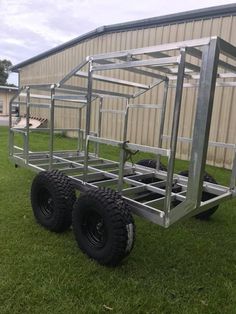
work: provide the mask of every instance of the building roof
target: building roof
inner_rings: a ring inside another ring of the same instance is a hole
[[[65,43],[35,56],[11,67],[11,71],[16,72],[21,68],[40,60],[62,51],[78,44],[86,40],[105,34],[115,32],[126,31],[136,29],[152,27],[178,23],[195,20],[212,18],[222,16],[236,15],[236,4],[234,3],[232,4],[224,5],[189,11],[173,14],[161,16],[139,20],[128,22],[109,25],[103,26],[82,35]]]
[[[1,86],[0,84],[0,91],[4,91],[13,92],[18,91],[18,87],[10,86]]]

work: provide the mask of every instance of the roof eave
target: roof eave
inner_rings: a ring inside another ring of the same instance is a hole
[[[145,28],[155,26],[159,26],[163,25],[183,22],[200,19],[204,19],[211,18],[219,16],[236,15],[236,4],[235,3],[231,4],[211,7],[197,10],[193,10],[184,12],[167,15],[145,19],[103,26],[82,35],[61,45],[60,45],[26,60],[11,67],[10,70],[13,72],[19,72],[20,69],[30,64],[57,53],[76,45],[81,42],[102,35],[118,31],[123,31],[141,28]]]

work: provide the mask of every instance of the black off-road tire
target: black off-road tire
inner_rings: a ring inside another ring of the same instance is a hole
[[[145,159],[138,161],[136,164],[147,167],[156,169],[157,161],[153,159]],[[160,170],[165,171],[168,169],[160,162]]]
[[[217,205],[202,212],[194,216],[196,219],[205,220],[209,220],[211,216],[215,213],[219,206],[220,205]],[[217,182],[211,175],[206,172],[205,171],[204,177],[204,181],[209,182],[215,184],[217,184]],[[212,194],[207,192],[204,192],[203,190],[202,197],[201,201],[206,201],[212,198]],[[182,176],[188,177],[189,171],[187,170],[183,171],[178,174]]]
[[[121,194],[111,189],[106,187],[102,187],[101,190],[105,191],[109,196],[110,194],[112,198],[114,198],[117,205],[122,211],[125,216],[125,219],[128,224],[132,224],[133,232],[133,236],[132,234],[133,239],[132,243],[130,243],[129,249],[127,249],[125,254],[124,257],[128,256],[132,250],[133,249],[136,237],[136,228],[133,216],[130,210],[129,206],[125,200],[123,199]]]
[[[81,250],[91,258],[103,265],[112,266],[116,266],[128,255],[129,255],[133,247],[135,236],[135,230],[133,218],[128,207],[119,194],[109,189],[97,189],[88,191],[79,197],[74,206],[74,209],[72,215],[72,225],[76,240]]]
[[[59,233],[66,231],[71,225],[72,217],[72,212],[73,206],[76,200],[75,189],[69,178],[61,172],[57,170],[53,170],[51,171],[45,171],[41,172],[34,178],[31,189],[31,202],[34,215],[37,222],[45,228],[51,231]]]

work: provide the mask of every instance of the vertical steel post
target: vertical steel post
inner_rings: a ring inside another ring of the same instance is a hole
[[[200,76],[196,111],[194,129],[193,134],[191,156],[189,169],[189,173],[187,195],[187,200],[191,201],[195,207],[198,207],[201,201],[202,189],[205,166],[206,161],[209,136],[212,113],[215,89],[217,74],[217,68],[219,57],[218,38],[211,39],[210,44],[203,47],[202,56],[202,62]]]
[[[12,122],[12,105],[15,100],[15,99],[19,98],[20,93],[26,88],[23,85],[18,91],[16,95],[10,100],[9,105],[9,140],[8,144],[9,144],[8,150],[9,152],[9,156],[12,156],[14,152],[14,147],[13,149],[14,143],[14,130],[11,128],[13,127]]]
[[[129,110],[129,101],[130,100],[126,99],[126,107],[124,121],[123,136],[123,141],[126,141],[127,139],[128,122]]]
[[[235,189],[236,179],[236,150],[234,150],[234,157],[232,171],[230,183],[230,189],[234,190]]]
[[[102,116],[102,111],[101,111],[103,107],[103,99],[101,96],[99,103],[99,109],[98,124],[98,136],[101,137],[101,132]]]
[[[124,146],[123,146],[121,147],[120,148],[120,155],[119,170],[119,174],[117,190],[120,192],[122,191],[123,185],[124,170],[125,162],[125,153]],[[127,139],[128,118],[129,108],[129,101],[130,100],[126,99],[126,106],[124,122],[123,133],[123,140],[124,144]]]
[[[125,154],[124,147],[120,147],[120,152],[119,169],[119,174],[117,187],[117,191],[120,192],[122,191],[123,187],[123,180],[124,172],[125,158]]]
[[[103,107],[103,99],[104,98],[100,97],[99,102],[99,106],[98,121],[98,132],[97,136],[100,137],[101,137],[102,120],[102,111],[101,111]],[[96,156],[100,155],[99,154],[99,147],[100,147],[99,143],[96,143]]]
[[[26,89],[26,131],[24,137],[24,147],[25,163],[28,164],[29,162],[29,131],[30,125],[29,127],[30,121],[30,89],[28,86]]]
[[[92,67],[93,63],[91,59],[89,60],[88,69],[88,78],[87,97],[86,117],[85,136],[85,146],[84,165],[84,182],[88,181],[87,180],[88,167],[89,149],[89,142],[88,137],[90,133],[91,112],[92,98],[92,85],[93,81],[92,74],[93,74]]]
[[[79,108],[79,112],[78,127],[78,147],[77,147],[79,152],[82,151],[82,147],[81,145],[82,143],[81,144],[82,140],[83,142],[81,134],[82,122],[82,110],[83,109]]]
[[[9,146],[8,148],[9,156],[12,156],[13,154],[14,137],[14,133],[12,129],[12,104],[13,100],[12,99],[9,103],[9,140],[8,144]]]
[[[55,101],[55,97],[54,99],[55,93],[55,89],[56,85],[52,85],[51,88],[51,95],[50,112],[50,131],[49,148],[49,170],[52,170],[53,166],[53,160],[54,142],[54,119]]]
[[[162,105],[161,113],[160,118],[160,125],[158,139],[158,147],[160,148],[162,147],[163,139],[164,127],[165,119],[166,107],[167,103],[168,89],[169,83],[169,79],[167,78],[164,83],[164,91]],[[156,169],[159,170],[160,166],[160,155],[157,155],[157,162]]]
[[[170,143],[170,155],[168,159],[168,167],[166,187],[166,192],[164,204],[165,217],[166,225],[170,224],[169,223],[169,215],[171,204],[171,197],[173,180],[174,166],[176,152],[179,122],[181,107],[182,95],[184,79],[185,61],[185,57],[186,53],[185,49],[180,49],[180,60],[178,68],[178,72],[176,88],[175,100],[174,104],[173,119],[172,129]]]

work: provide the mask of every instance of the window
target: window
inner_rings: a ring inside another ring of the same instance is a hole
[[[0,114],[4,113],[3,112],[3,99],[0,98]]]

